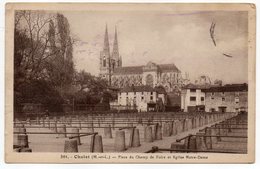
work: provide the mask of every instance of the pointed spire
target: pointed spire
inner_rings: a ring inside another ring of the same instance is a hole
[[[119,59],[119,53],[118,46],[117,31],[117,27],[115,27],[115,32],[114,41],[113,48],[112,57],[115,59]]]
[[[108,31],[107,25],[106,23],[106,27],[104,41],[104,46],[103,50],[105,54],[109,54],[110,52],[109,46],[109,42]]]

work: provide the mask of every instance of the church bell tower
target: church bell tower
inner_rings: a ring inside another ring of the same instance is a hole
[[[121,58],[119,54],[118,42],[117,35],[117,28],[115,28],[115,32],[114,41],[112,55],[112,70],[114,70],[114,68],[121,67],[122,67],[122,63]]]
[[[115,28],[115,34],[113,46],[113,50],[111,54],[110,53],[110,47],[109,42],[108,29],[106,24],[106,26],[104,40],[104,44],[103,49],[100,53],[100,77],[106,79],[109,83],[111,86],[111,77],[115,68],[120,67],[122,67],[122,62],[121,57],[119,54],[118,42],[117,35],[117,28]]]
[[[109,41],[107,25],[106,26],[104,40],[104,44],[103,49],[100,53],[100,77],[105,79],[110,82],[111,76],[111,65],[110,50]]]

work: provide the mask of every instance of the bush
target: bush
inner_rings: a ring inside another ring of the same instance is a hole
[[[18,107],[25,103],[29,103],[42,104],[43,108],[51,112],[57,111],[56,112],[63,112],[62,105],[64,102],[63,98],[60,96],[59,92],[45,81],[43,80],[34,80],[29,82],[24,83],[21,85],[19,87],[14,94],[15,102],[15,107]]]

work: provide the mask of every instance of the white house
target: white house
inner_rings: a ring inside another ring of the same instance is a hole
[[[205,93],[201,90],[205,88],[204,87],[197,85],[191,84],[187,84],[189,85],[184,86],[181,92],[181,108],[184,112],[197,111],[204,111],[205,109]]]
[[[157,87],[153,88],[153,87],[146,85],[142,85],[144,86],[133,86],[129,87],[129,86],[122,89],[118,93],[118,106],[125,107],[129,109],[135,108],[139,111],[155,111],[159,104],[160,105],[165,105],[167,101],[166,97],[166,93],[164,89],[162,88]]]

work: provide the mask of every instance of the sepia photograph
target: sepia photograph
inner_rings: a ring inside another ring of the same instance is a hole
[[[7,162],[86,163],[111,163],[115,161],[119,163],[191,163],[206,163],[210,162],[225,163],[237,161],[237,163],[249,163],[254,161],[255,73],[255,6],[251,4],[75,4],[22,4],[8,3],[6,7],[6,104],[6,133],[5,137],[6,143],[5,156]]]

